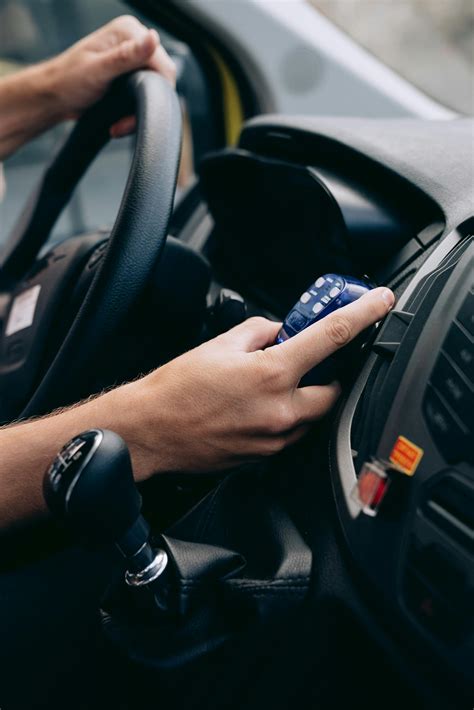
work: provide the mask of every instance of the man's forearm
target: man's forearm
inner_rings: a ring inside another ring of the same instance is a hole
[[[42,496],[42,477],[47,466],[64,443],[82,431],[93,428],[111,429],[121,436],[129,448],[135,480],[144,480],[158,471],[200,472],[223,470],[259,457],[274,454],[301,438],[311,424],[327,414],[336,401],[340,391],[339,384],[299,387],[300,379],[314,367],[386,315],[394,303],[394,295],[389,289],[381,287],[373,290],[279,345],[274,345],[281,324],[261,318],[251,318],[222,335],[182,355],[140,379],[72,408],[45,418],[0,430],[0,529],[16,521],[44,513],[45,507]]]
[[[15,73],[0,80],[0,160],[5,159],[24,143],[65,118],[60,109],[61,104],[54,90],[56,66],[53,61],[47,61]]]
[[[10,426],[0,431],[0,530],[4,529],[18,521],[28,520],[45,513],[46,509],[42,494],[42,480],[44,472],[58,451],[69,439],[85,430],[95,428],[111,429],[121,435],[129,446],[136,475],[139,479],[143,471],[139,444],[135,434],[141,430],[137,419],[140,415],[140,389],[138,383],[132,383],[111,391],[77,406],[44,418]]]

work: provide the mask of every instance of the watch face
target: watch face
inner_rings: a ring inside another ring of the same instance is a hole
[[[89,459],[91,453],[101,441],[102,435],[101,431],[91,430],[71,439],[60,451],[45,474],[43,489],[48,507],[57,514],[64,514],[70,491],[83,467]]]

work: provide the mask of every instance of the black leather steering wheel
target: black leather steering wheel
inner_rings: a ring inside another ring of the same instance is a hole
[[[99,151],[109,141],[109,128],[120,117],[134,112],[137,120],[136,146],[126,186],[104,258],[80,307],[62,343],[21,416],[25,417],[44,412],[60,404],[57,393],[67,391],[68,397],[81,389],[102,343],[112,334],[144,288],[161,253],[167,236],[167,228],[173,205],[181,147],[181,115],[177,95],[162,77],[152,71],[140,71],[117,80],[105,97],[82,116],[43,176],[39,186],[30,198],[25,209],[10,238],[1,270],[2,284],[12,290],[32,264],[79,180]]]

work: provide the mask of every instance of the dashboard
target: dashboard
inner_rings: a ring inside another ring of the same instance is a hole
[[[277,317],[285,316],[305,282],[326,271],[368,276],[374,283],[391,286],[398,302],[365,351],[360,371],[354,373],[351,389],[329,433],[329,455],[325,461],[315,453],[320,441],[290,462],[307,481],[314,474],[315,456],[319,466],[328,465],[337,523],[343,536],[340,547],[353,583],[378,612],[377,638],[386,651],[394,642],[391,657],[425,689],[444,688],[453,706],[474,696],[474,634],[474,250],[472,210],[472,177],[464,159],[467,124],[455,122],[446,152],[446,126],[344,119],[327,120],[266,117],[248,123],[237,148],[210,157],[201,170],[201,187],[214,222],[205,252],[220,280],[244,293]],[[320,539],[325,532],[313,517],[325,515],[322,503],[304,515],[315,557],[325,555]],[[363,606],[353,613],[371,626]],[[321,562],[314,574],[327,577]],[[433,138],[437,132],[445,137],[436,146]],[[378,634],[385,624],[389,633]],[[372,498],[367,501],[367,481]]]
[[[464,683],[471,683],[474,636],[472,607],[474,586],[474,475],[472,446],[474,423],[474,242],[469,237],[456,243],[443,257],[450,239],[427,260],[390,314],[372,346],[373,351],[341,414],[333,447],[331,473],[338,511],[346,542],[357,563],[388,605],[428,644],[454,675],[462,676]],[[375,516],[371,509],[364,511],[354,497],[366,461],[376,460],[388,467],[390,483]],[[399,457],[401,441],[405,459]],[[405,463],[405,471],[396,465]]]
[[[263,117],[246,125],[238,147],[212,155],[202,164],[198,188],[175,209],[164,254],[123,330],[119,348],[112,340],[97,376],[98,388],[145,372],[199,342],[208,304],[223,286],[243,293],[252,314],[283,318],[309,282],[325,272],[347,274],[393,288],[398,303],[355,362],[346,395],[334,419],[311,432],[305,440],[262,465],[257,475],[196,484],[159,477],[143,492],[148,515],[159,533],[178,518],[176,538],[204,544],[236,557],[250,559],[252,580],[271,590],[274,627],[266,638],[265,628],[248,613],[234,615],[237,584],[226,598],[225,615],[215,603],[210,610],[223,623],[235,656],[219,653],[219,673],[208,659],[209,634],[204,634],[191,684],[167,669],[176,628],[186,650],[198,637],[194,622],[156,627],[146,622],[127,635],[136,618],[125,612],[124,649],[136,663],[132,671],[108,649],[102,654],[103,639],[95,616],[112,577],[112,560],[97,556],[94,569],[88,554],[60,550],[54,562],[30,560],[18,578],[9,572],[10,557],[18,565],[18,547],[4,553],[4,584],[16,612],[3,614],[15,620],[4,648],[13,671],[10,682],[16,697],[24,655],[22,638],[33,638],[28,666],[36,669],[38,681],[30,687],[47,695],[46,671],[56,665],[66,693],[79,667],[83,676],[104,684],[106,697],[119,676],[145,676],[141,643],[153,661],[145,705],[158,687],[171,708],[183,706],[176,682],[197,702],[192,707],[223,707],[222,697],[232,707],[270,707],[309,706],[310,693],[323,689],[312,707],[341,707],[378,686],[397,694],[391,683],[408,683],[399,694],[403,703],[417,682],[430,708],[471,707],[474,694],[474,460],[473,456],[474,352],[474,261],[472,175],[464,155],[473,124],[462,122],[445,123],[298,119]],[[72,270],[76,248],[84,264],[73,295],[81,303],[106,250],[104,232],[69,241]],[[69,262],[61,244],[31,277],[40,278],[49,267],[65,269],[57,288],[70,284]],[[21,364],[23,353],[0,351],[0,364],[5,370]],[[305,568],[282,599],[282,569],[292,583],[297,561]],[[234,626],[248,623],[254,634],[242,640]],[[47,654],[35,656],[44,638],[52,639]],[[20,369],[10,391],[19,399],[21,378]],[[288,623],[285,613],[302,600],[301,609]],[[42,544],[41,530],[34,541],[42,556],[50,540]],[[371,475],[376,484],[368,499],[365,484]],[[375,693],[367,700],[366,707],[381,707]],[[156,336],[156,331],[168,333],[166,349]],[[250,580],[238,574],[239,589],[247,589]],[[70,654],[82,658],[66,670]],[[52,323],[54,314],[45,311],[39,316]],[[127,689],[137,704],[136,684]],[[259,591],[256,608],[266,609]],[[120,637],[123,627],[112,625],[113,633]],[[376,649],[368,655],[369,635]],[[203,521],[194,524],[203,505]],[[289,542],[298,539],[297,555]],[[30,555],[30,536],[23,545]],[[223,577],[232,586],[231,572]]]

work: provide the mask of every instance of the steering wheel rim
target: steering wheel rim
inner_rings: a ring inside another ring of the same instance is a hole
[[[154,71],[140,71],[117,80],[104,98],[83,115],[46,171],[38,187],[30,198],[10,238],[2,269],[2,280],[18,281],[25,264],[30,266],[80,179],[101,148],[108,142],[110,125],[119,118],[134,111],[137,119],[136,144],[126,185],[104,258],[80,307],[64,339],[37,388],[21,414],[22,418],[40,414],[64,404],[64,393],[69,401],[82,395],[89,365],[93,363],[105,339],[112,335],[141,292],[160,256],[166,240],[168,223],[172,212],[181,150],[181,113],[177,95],[165,80]]]

